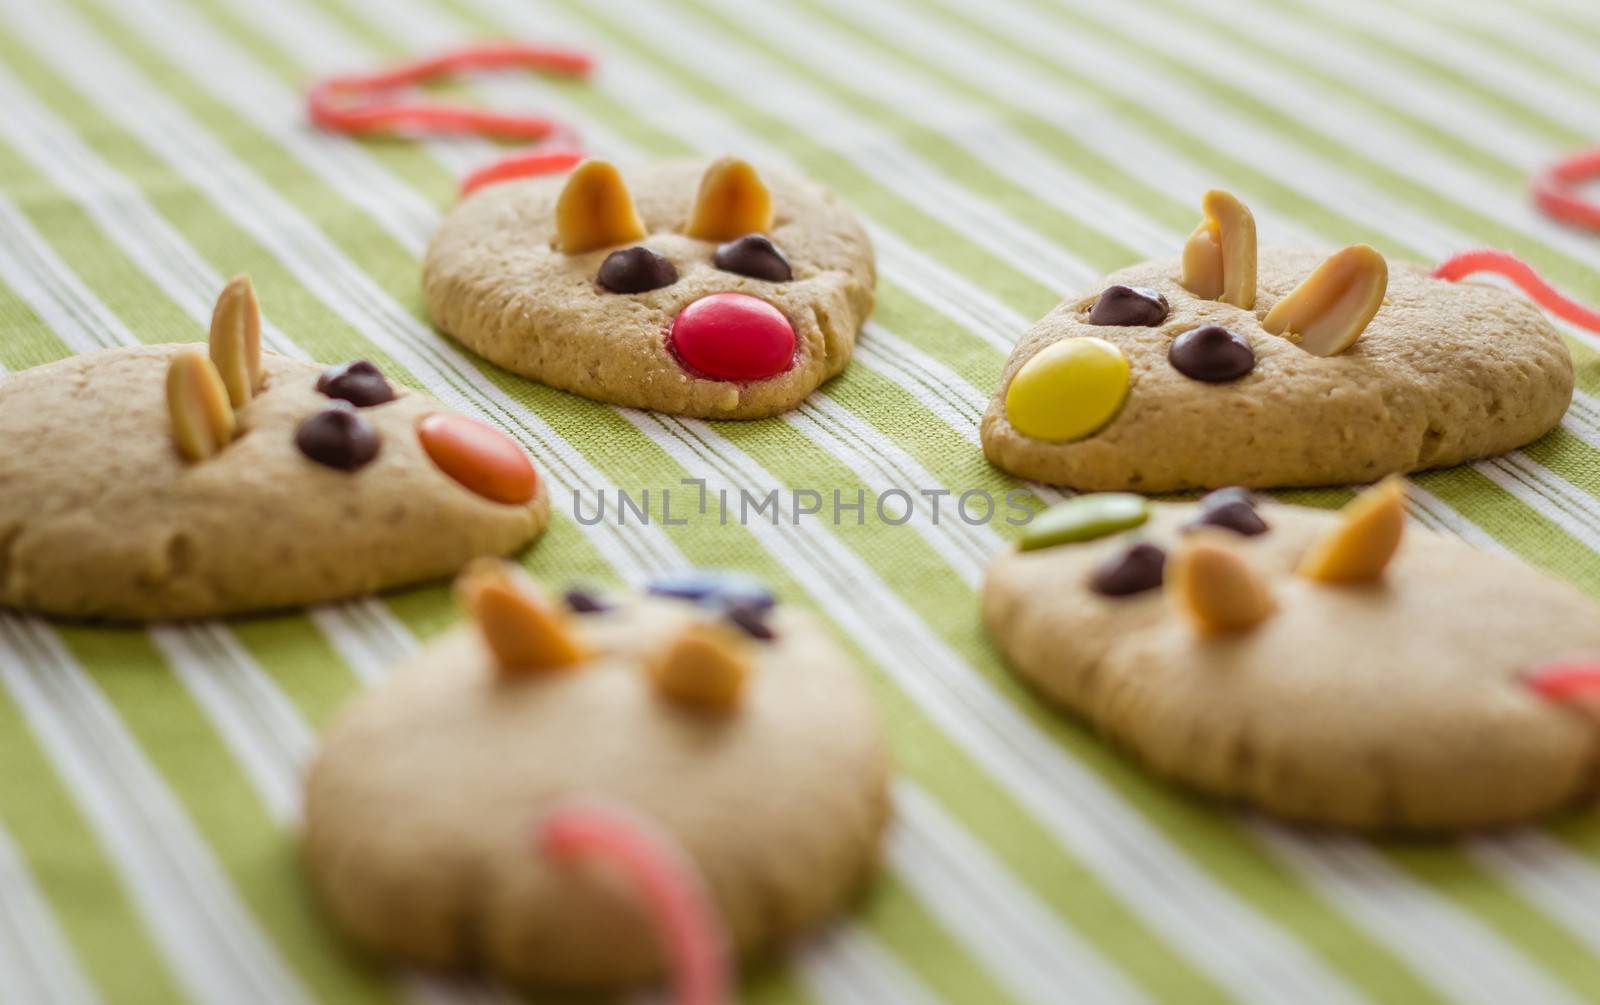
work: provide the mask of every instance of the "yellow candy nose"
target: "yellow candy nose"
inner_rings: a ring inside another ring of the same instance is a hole
[[[1006,394],[1006,411],[1013,427],[1027,437],[1056,442],[1080,439],[1096,431],[1114,417],[1128,394],[1130,368],[1126,358],[1116,346],[1099,338],[1087,337],[1062,340],[1036,353],[1016,374]]]

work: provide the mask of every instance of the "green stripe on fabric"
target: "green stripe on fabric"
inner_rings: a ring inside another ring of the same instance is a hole
[[[982,193],[986,203],[1034,229],[1059,246],[1088,261],[1105,267],[1139,257],[1110,230],[1098,230],[1094,221],[1079,220],[1040,200],[939,132],[919,124],[891,104],[875,97],[868,89],[852,85],[846,75],[820,74],[765,32],[756,31],[739,18],[725,16],[721,11],[701,3],[682,3],[679,9],[690,8],[720,31],[740,40],[743,47],[762,56],[765,63],[780,65],[801,76],[811,86],[849,107],[851,111],[905,142],[915,154],[963,188]]]
[[[228,622],[228,628],[263,671],[289,699],[311,727],[320,730],[335,712],[359,690],[358,682],[328,640],[305,615],[238,618]]]
[[[0,29],[0,56],[4,57],[10,70],[25,81],[35,97],[75,130],[81,140],[130,180],[162,179],[143,186],[144,197],[175,230],[223,276],[243,271],[250,272],[267,320],[292,333],[313,332],[319,335],[318,348],[330,361],[368,355],[386,371],[419,387],[399,366],[379,352],[299,286],[284,267],[223,215],[217,213],[198,190],[171,177],[167,168],[124,129],[43,64],[8,32]],[[134,319],[124,315],[124,322],[132,325]]]
[[[1422,474],[1416,477],[1417,483],[1444,499],[1476,525],[1488,532],[1524,560],[1555,572],[1593,595],[1600,596],[1600,562],[1594,561],[1594,553],[1518,499],[1501,489],[1480,472],[1470,467],[1460,467]]]
[[[1357,41],[1365,48],[1381,51],[1397,62],[1403,63],[1438,79],[1454,90],[1469,93],[1479,100],[1497,107],[1503,112],[1561,143],[1579,145],[1589,139],[1580,132],[1545,115],[1537,109],[1489,85],[1481,77],[1453,65],[1441,56],[1411,48],[1387,34],[1323,15],[1311,5],[1290,0],[1268,0],[1299,18],[1316,22],[1319,28]]]
[[[13,840],[91,982],[107,1001],[125,1002],[129,1005],[162,1005],[184,999],[136,911],[116,871],[105,858],[89,826],[73,804],[69,792],[35,742],[29,723],[4,689],[0,687],[0,761],[13,784],[0,785],[0,821]],[[27,785],[14,784],[18,779],[28,779]]]
[[[1438,853],[1425,845],[1397,843],[1385,848],[1388,858],[1412,875],[1471,914],[1561,982],[1581,1000],[1600,1001],[1600,967],[1590,949],[1571,932],[1511,893],[1463,857]]]
[[[53,332],[15,292],[12,288],[0,281],[0,366],[15,371],[54,361],[70,355],[70,351]]]
[[[292,56],[284,53],[269,41],[257,35],[229,4],[215,0],[181,0],[213,22],[246,51],[253,60],[296,87],[309,87],[314,78],[310,71]],[[437,205],[453,197],[457,184],[450,172],[418,144],[407,142],[374,142],[366,145],[366,152],[393,173],[406,178]],[[359,72],[370,68],[352,66],[340,68],[343,72]]]
[[[1092,19],[1029,0],[1029,7],[1067,31],[1120,46],[1132,57],[1159,62],[1163,69],[1303,150],[1472,235],[1476,239],[1512,249],[1531,260],[1554,281],[1585,292],[1600,291],[1593,268],[1526,235],[1522,235],[1374,161],[1263,102],[1253,94],[1230,82],[1220,68],[1203,73],[1143,45],[1125,30],[1106,29]],[[1203,144],[1176,130],[1157,114],[1118,97],[1110,87],[1014,43],[971,14],[948,7],[945,0],[932,0],[940,14],[966,31],[992,40],[1016,59],[1023,60],[1079,89],[1089,90],[1115,102],[1119,112],[1151,129],[1165,142],[1218,170],[1219,179],[1249,178],[1249,190],[1266,204],[1277,205],[1280,199],[1299,208],[1290,214],[1344,243],[1369,242],[1387,253],[1417,260],[1428,257],[1335,216],[1327,208],[1298,196],[1285,186],[1264,177],[1243,159],[1210,143]]]
[[[913,780],[959,818],[962,825],[1016,875],[1026,879],[1030,892],[1151,997],[1177,1005],[1232,1001],[1232,997],[1156,933],[1117,896],[1091,866],[1065,851],[1049,833],[937,730],[910,728],[922,718],[922,712],[902,693],[880,678],[874,692],[891,733],[897,770]]]
[[[900,880],[891,875],[877,877],[859,912],[882,940],[925,986],[946,1002],[980,1002],[986,1005],[1023,1005],[987,973],[951,964],[961,961],[964,948],[952,940]]]
[[[58,184],[5,141],[0,139],[0,188],[58,255],[72,263],[72,271],[116,314],[146,342],[178,342],[204,338],[206,333],[160,293],[147,275],[111,243],[83,207],[59,188]],[[0,46],[10,45],[10,39],[0,30]],[[15,75],[19,67],[8,59],[6,66]]]
[[[382,976],[348,954],[322,917],[300,872],[297,849],[291,835],[268,818],[252,787],[210,722],[176,680],[146,634],[139,630],[59,628],[61,638],[100,688],[218,858],[228,877],[291,967],[319,999],[327,1002],[396,1003]]]

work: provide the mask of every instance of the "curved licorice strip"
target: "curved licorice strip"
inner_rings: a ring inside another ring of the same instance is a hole
[[[673,978],[675,1005],[722,1005],[727,1002],[731,968],[728,957],[728,940],[698,871],[680,846],[653,824],[624,809],[604,803],[583,801],[566,804],[545,815],[538,824],[535,843],[541,852],[562,861],[601,859],[617,867],[635,888],[657,932]]]
[[[517,43],[475,44],[368,74],[339,74],[317,81],[307,92],[307,109],[312,123],[325,130],[357,135],[405,133],[479,136],[502,139],[542,140],[567,131],[558,121],[532,114],[499,112],[474,106],[439,102],[391,99],[384,96],[390,92],[467,71],[525,69],[584,78],[594,66],[589,56],[563,49]],[[569,170],[585,156],[577,149],[515,152],[469,174],[461,186],[462,196],[495,182]]]
[[[1535,175],[1530,186],[1536,204],[1548,215],[1557,220],[1600,231],[1600,206],[1583,198],[1578,192],[1578,186],[1600,178],[1600,149],[1591,149],[1568,156]]]
[[[1535,272],[1532,267],[1511,253],[1492,249],[1477,249],[1455,254],[1439,264],[1431,274],[1433,278],[1456,281],[1475,273],[1491,272],[1511,280],[1538,305],[1550,313],[1575,325],[1600,333],[1600,313],[1564,296]]]

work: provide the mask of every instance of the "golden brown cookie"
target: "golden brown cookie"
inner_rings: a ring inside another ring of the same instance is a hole
[[[540,533],[549,517],[549,496],[526,454],[503,433],[452,412],[431,398],[391,384],[367,362],[331,368],[260,352],[255,297],[242,278],[223,292],[209,345],[173,344],[119,348],[73,357],[0,379],[0,605],[59,616],[141,621],[209,616],[324,602],[452,574],[474,557],[516,552]]]
[[[1529,303],[1499,287],[1432,279],[1420,265],[1386,263],[1372,248],[1356,245],[1326,258],[1312,251],[1256,250],[1248,211],[1223,193],[1210,193],[1204,221],[1179,259],[1144,263],[1112,274],[1082,296],[1065,300],[1025,334],[1009,359],[980,429],[985,452],[993,464],[1020,477],[1086,490],[1157,492],[1226,485],[1285,486],[1369,482],[1388,474],[1451,465],[1508,451],[1538,438],[1556,426],[1570,401],[1574,381],[1570,356],[1556,329]]]
[[[581,870],[537,853],[532,837],[541,815],[572,799],[601,799],[648,819],[674,840],[697,869],[738,953],[747,956],[817,924],[840,909],[871,869],[888,814],[887,762],[879,726],[859,672],[816,621],[744,580],[698,574],[657,582],[649,594],[604,598],[578,593],[558,601],[492,563],[469,570],[462,590],[475,621],[425,648],[386,685],[356,700],[329,731],[306,781],[305,858],[315,886],[339,928],[359,947],[379,957],[450,969],[472,968],[547,988],[620,989],[661,975],[661,950],[634,889],[603,870]]]
[[[836,197],[805,180],[726,158],[716,161],[674,161],[621,172],[604,161],[587,161],[566,178],[535,179],[496,185],[466,199],[447,216],[429,248],[423,279],[428,308],[438,328],[508,370],[596,400],[705,418],[754,418],[786,412],[847,365],[859,330],[873,306],[875,278],[872,247],[858,220]]]
[[[1039,516],[1016,549],[995,560],[983,591],[983,620],[1013,669],[1049,699],[1086,718],[1163,776],[1297,820],[1367,829],[1434,831],[1507,823],[1547,813],[1592,793],[1600,756],[1600,728],[1577,709],[1545,698],[1529,681],[1542,667],[1577,657],[1600,658],[1600,606],[1571,586],[1509,558],[1404,525],[1398,484],[1373,489],[1339,514],[1253,501],[1242,490],[1224,489],[1194,504],[1149,503],[1135,496],[1083,495]]]

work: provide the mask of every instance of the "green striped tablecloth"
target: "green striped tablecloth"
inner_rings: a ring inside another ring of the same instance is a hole
[[[1035,703],[1005,674],[977,622],[976,593],[986,560],[1014,529],[950,519],[736,526],[583,526],[571,518],[572,495],[705,481],[712,490],[1009,491],[977,451],[976,420],[1011,342],[1032,318],[1106,269],[1178,249],[1204,188],[1220,183],[1252,204],[1267,243],[1373,243],[1390,255],[1429,260],[1480,243],[1512,248],[1577,296],[1600,301],[1600,239],[1543,221],[1523,195],[1529,170],[1600,135],[1600,9],[1590,0],[1147,0],[801,0],[783,4],[714,0],[0,0],[0,365],[13,370],[110,344],[198,339],[224,277],[249,270],[261,292],[272,348],[332,362],[366,355],[397,377],[514,431],[554,483],[560,515],[526,564],[554,579],[626,582],[684,564],[744,567],[821,612],[870,668],[898,759],[897,817],[880,879],[850,919],[746,980],[749,1002],[1527,1002],[1600,1001],[1600,819],[1593,815],[1450,844],[1391,844],[1303,833],[1173,792]],[[499,1001],[504,993],[364,968],[331,939],[296,875],[297,772],[327,717],[397,656],[454,619],[446,590],[430,588],[283,617],[143,631],[69,627],[0,615],[0,1000],[7,1002],[345,1003]],[[297,98],[306,80],[485,35],[569,41],[600,54],[604,69],[589,86],[509,78],[473,84],[470,94],[579,123],[592,148],[625,161],[726,150],[796,167],[844,194],[868,218],[881,259],[881,303],[850,370],[788,417],[738,426],[618,411],[498,372],[430,333],[418,293],[419,257],[458,176],[494,153],[484,143],[358,143],[309,131]],[[1600,594],[1600,339],[1572,333],[1580,393],[1561,429],[1517,455],[1416,479],[1415,516],[1427,525],[1524,556]],[[1295,494],[1328,506],[1347,492]]]

